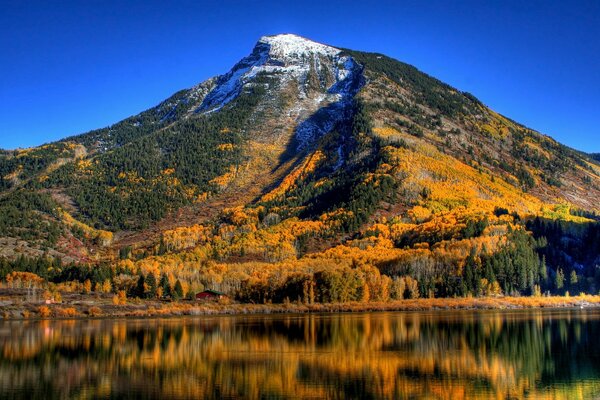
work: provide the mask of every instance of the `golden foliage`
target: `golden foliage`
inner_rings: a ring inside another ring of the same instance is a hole
[[[49,307],[47,306],[39,306],[37,309],[37,311],[38,315],[42,318],[47,318],[51,316],[51,311]]]
[[[318,150],[305,158],[301,164],[292,170],[282,181],[279,186],[263,196],[261,200],[267,202],[272,200],[282,195],[294,186],[297,181],[305,178],[309,174],[314,171],[325,158],[325,156],[322,151]]]
[[[45,283],[45,280],[36,274],[35,273],[18,271],[12,271],[7,274],[5,278],[6,282],[11,286],[16,287],[37,287]]]
[[[222,151],[231,151],[234,149],[234,145],[231,143],[222,143],[217,146],[217,150]]]
[[[88,309],[88,315],[92,317],[97,317],[102,315],[103,314],[102,309],[96,306],[93,306]]]
[[[57,307],[53,309],[53,311],[55,316],[60,318],[64,318],[75,317],[79,315],[78,311],[73,307]]]
[[[115,305],[123,305],[127,303],[127,299],[126,292],[123,290],[119,290],[116,295],[114,295],[112,299],[112,303]]]
[[[539,210],[543,203],[538,199],[525,193],[497,177],[481,172],[451,156],[440,153],[435,147],[423,144],[415,149],[396,148],[389,146],[383,149],[387,156],[389,164],[393,166],[392,174],[400,174],[407,177],[403,182],[403,188],[406,196],[420,203],[418,205],[436,213],[462,207],[475,211],[482,211],[490,213],[498,206],[502,206],[523,214],[532,214]],[[415,215],[423,214],[423,209],[414,210]]]
[[[170,251],[176,250],[180,250],[193,247],[199,244],[207,242],[212,237],[211,228],[199,224],[187,227],[181,227],[163,232],[162,237],[164,243]]]
[[[96,229],[95,229],[84,223],[76,219],[70,214],[66,211],[58,207],[58,212],[61,217],[63,223],[70,227],[74,227],[82,231],[87,239],[95,240],[102,246],[107,246],[111,244],[113,240],[113,234],[112,232]]]
[[[233,166],[229,166],[228,171],[224,174],[219,176],[212,179],[209,183],[216,185],[220,190],[224,190],[235,178],[237,174],[237,169],[236,167],[232,165]]]

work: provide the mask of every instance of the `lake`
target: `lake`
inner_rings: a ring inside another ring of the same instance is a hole
[[[575,310],[457,311],[281,315],[183,317],[157,319],[0,321],[0,397],[18,399],[85,398],[303,398],[418,399],[560,399],[600,399],[600,309]]]

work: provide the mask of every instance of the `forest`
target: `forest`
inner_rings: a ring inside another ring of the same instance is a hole
[[[41,278],[50,291],[71,291],[113,293],[117,303],[128,298],[175,300],[193,297],[194,293],[204,289],[222,290],[237,302],[261,304],[297,302],[303,304],[388,301],[421,298],[560,295],[586,293],[596,294],[600,288],[600,225],[597,214],[560,205],[550,207],[459,161],[450,162],[447,155],[429,150],[425,152],[414,144],[385,142],[385,137],[396,130],[374,128],[363,103],[356,102],[352,118],[347,124],[341,123],[281,184],[256,202],[246,206],[223,209],[215,223],[177,228],[163,232],[160,242],[150,249],[121,248],[114,260],[90,265],[64,265],[58,260],[49,258],[1,260],[0,275],[8,277],[12,285],[22,286]],[[381,215],[379,208],[382,203],[395,204],[400,198],[407,209],[404,217]],[[341,138],[348,144],[343,153],[346,167],[335,169],[339,155],[334,145]],[[497,193],[485,202],[475,193],[469,196],[467,187]],[[413,169],[437,174],[435,180],[415,180]],[[236,144],[229,131],[224,133],[227,143]],[[318,242],[328,242],[328,248],[319,249]],[[527,215],[528,210],[538,210],[538,216]]]

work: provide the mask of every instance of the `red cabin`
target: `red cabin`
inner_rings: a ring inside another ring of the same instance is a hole
[[[205,290],[205,291],[197,293],[195,296],[196,300],[210,301],[211,300],[213,301],[222,299],[227,298],[227,295],[223,293],[217,291],[211,290]]]

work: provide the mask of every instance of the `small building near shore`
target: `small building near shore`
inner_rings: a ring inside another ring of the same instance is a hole
[[[229,297],[225,294],[217,291],[211,290],[206,290],[195,294],[195,298],[196,300],[207,301],[214,301],[228,298]]]

